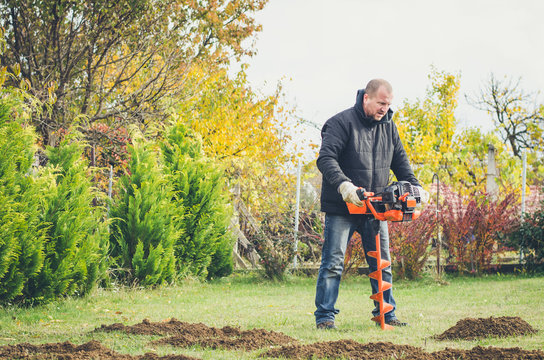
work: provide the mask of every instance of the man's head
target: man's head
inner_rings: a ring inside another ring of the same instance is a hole
[[[363,101],[363,108],[366,116],[372,118],[376,121],[380,121],[387,113],[391,104],[393,97],[391,85],[386,80],[380,79],[373,79],[366,85]]]

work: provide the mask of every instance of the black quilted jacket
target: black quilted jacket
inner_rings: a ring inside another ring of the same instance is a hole
[[[354,184],[376,193],[381,192],[388,183],[391,169],[399,181],[407,181],[414,185],[420,185],[413,172],[402,144],[396,126],[391,119],[393,114],[391,109],[379,122],[366,116],[362,107],[364,90],[359,90],[357,94],[356,103],[353,107],[339,113],[327,120],[322,129],[322,143],[316,165],[323,175],[321,199],[321,211],[334,214],[348,214],[347,207],[337,189],[343,181],[350,181]]]

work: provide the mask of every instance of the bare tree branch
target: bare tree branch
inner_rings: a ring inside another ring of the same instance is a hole
[[[520,88],[521,78],[514,80],[512,79],[498,80],[492,73],[490,78],[481,90],[479,95],[476,98],[466,97],[468,102],[476,108],[487,112],[491,115],[499,133],[503,141],[509,144],[514,155],[520,158],[524,149],[534,150],[540,148],[543,144],[540,136],[535,136],[534,132],[540,130],[544,124],[544,120],[540,106],[537,102],[537,94],[533,93],[527,93]]]

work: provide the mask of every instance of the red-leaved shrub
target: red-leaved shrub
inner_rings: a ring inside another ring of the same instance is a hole
[[[441,212],[441,223],[444,236],[444,241],[449,254],[447,262],[453,265],[461,272],[481,272],[489,267],[494,255],[504,250],[499,246],[501,237],[513,230],[519,222],[518,214],[519,210],[517,195],[513,190],[502,196],[502,200],[493,200],[487,194],[477,193],[465,198],[451,194],[445,195],[443,208]]]
[[[420,275],[430,254],[431,242],[430,240],[435,230],[435,213],[432,209],[428,208],[423,211],[418,219],[408,222],[393,222],[389,224],[390,242],[390,251],[394,265],[394,269],[397,276],[401,278],[415,279]]]

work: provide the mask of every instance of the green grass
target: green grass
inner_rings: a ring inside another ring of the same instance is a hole
[[[445,277],[447,283],[434,281],[430,276],[418,281],[400,281],[395,283],[394,292],[397,303],[397,317],[410,323],[410,327],[383,332],[369,320],[372,303],[369,298],[370,286],[367,278],[352,275],[342,282],[337,306],[341,311],[336,320],[339,331],[315,331],[314,315],[315,278],[291,277],[284,283],[264,282],[251,275],[237,275],[211,283],[187,281],[175,286],[149,290],[133,289],[97,290],[85,298],[72,298],[46,305],[32,308],[5,307],[0,310],[0,345],[24,342],[38,343],[70,341],[78,344],[95,339],[118,352],[134,354],[155,351],[159,354],[180,353],[205,359],[257,359],[260,352],[218,351],[197,348],[183,349],[168,347],[153,348],[148,342],[158,337],[128,335],[120,333],[91,333],[102,324],[120,322],[130,326],[147,318],[155,322],[173,317],[186,322],[201,322],[209,326],[222,327],[227,325],[238,326],[243,329],[260,328],[282,332],[305,343],[343,339],[351,339],[363,343],[384,341],[421,347],[430,352],[448,347],[469,349],[475,346],[518,347],[526,349],[542,349],[544,342],[544,277],[501,275],[477,277]],[[441,333],[464,317],[519,316],[540,331],[536,335],[498,339],[440,342],[433,340],[430,336]]]

